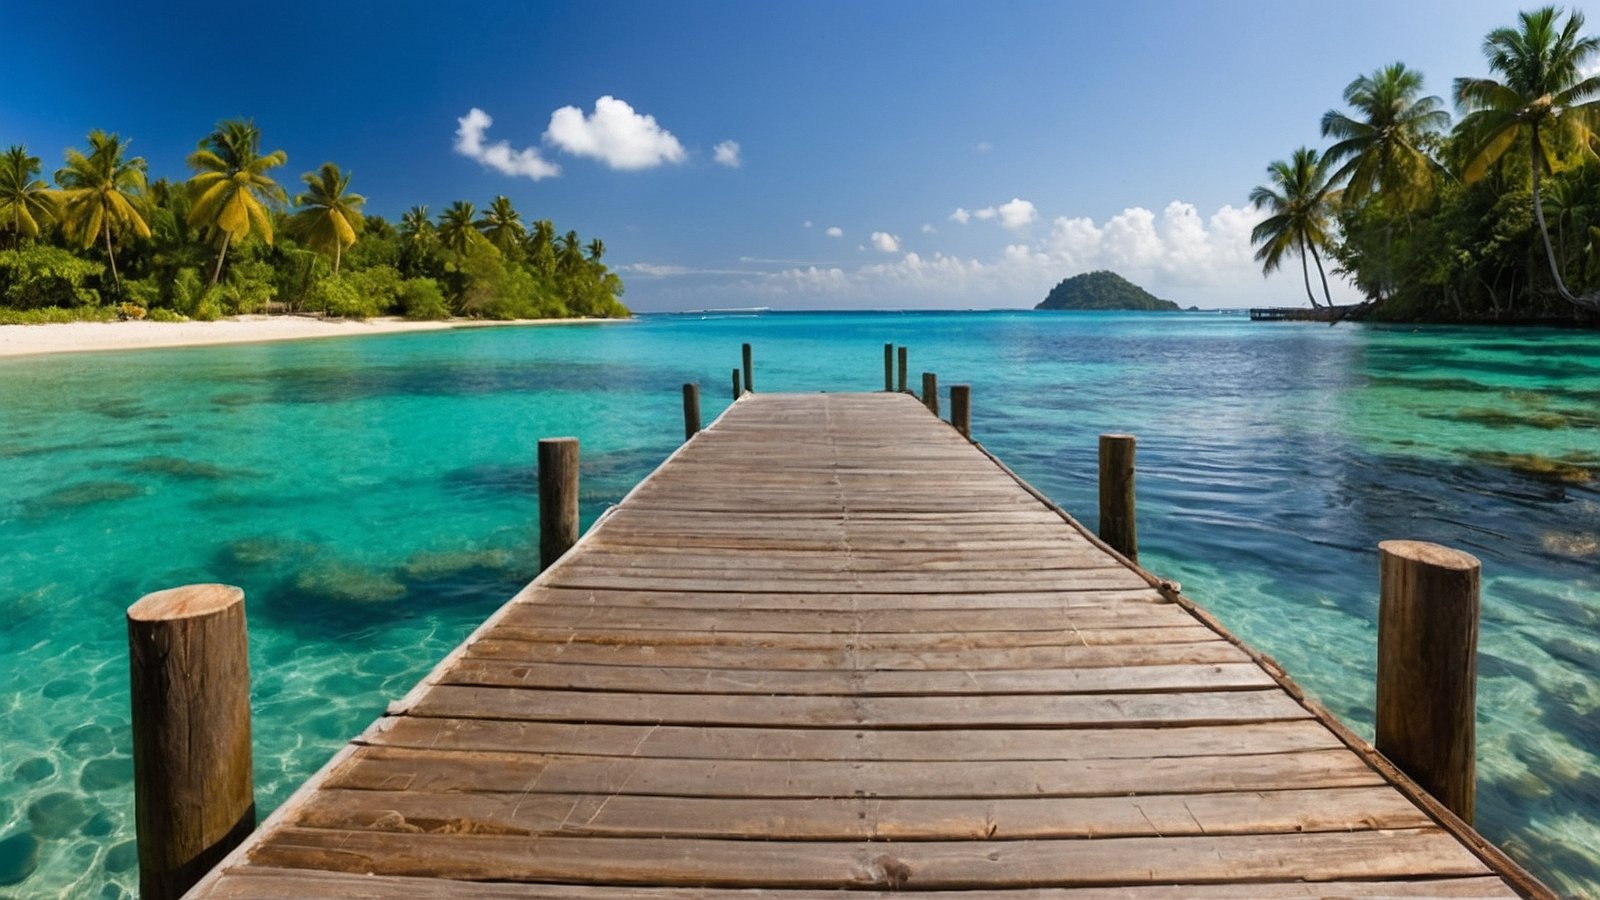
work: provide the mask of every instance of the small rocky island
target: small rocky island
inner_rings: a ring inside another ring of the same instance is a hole
[[[1050,291],[1046,298],[1034,308],[1042,310],[1115,310],[1176,311],[1180,309],[1178,303],[1158,298],[1114,272],[1102,270],[1080,274],[1063,280]]]

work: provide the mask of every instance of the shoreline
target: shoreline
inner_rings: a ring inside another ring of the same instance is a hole
[[[125,350],[162,349],[323,338],[358,337],[471,328],[590,324],[617,320],[586,318],[499,320],[454,319],[439,321],[416,321],[387,317],[364,320],[322,319],[288,315],[279,316],[247,315],[207,322],[195,321],[162,323],[146,321],[79,322],[26,325],[0,325],[0,358]]]

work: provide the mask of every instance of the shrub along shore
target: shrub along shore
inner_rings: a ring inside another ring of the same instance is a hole
[[[220,121],[185,161],[194,174],[185,182],[147,181],[148,162],[129,153],[130,142],[113,133],[90,131],[86,149],[69,148],[50,185],[41,179],[42,161],[17,143],[0,154],[0,324],[141,318],[165,321],[212,320],[236,314],[310,312],[351,319],[393,315],[419,321],[466,317],[497,320],[627,316],[621,279],[602,262],[604,243],[598,238],[583,242],[574,230],[560,235],[548,218],[526,224],[507,197],[496,197],[481,214],[472,203],[457,200],[435,218],[424,205],[410,208],[396,224],[362,213],[366,198],[350,190],[350,175],[331,162],[301,176],[303,190],[292,198],[275,177],[288,160],[281,150],[262,152],[260,131],[249,121]]]

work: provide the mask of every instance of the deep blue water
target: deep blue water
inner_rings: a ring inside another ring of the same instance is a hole
[[[1563,331],[1252,324],[1239,316],[1014,313],[647,316],[633,322],[0,360],[0,801],[0,878],[32,872],[0,894],[125,897],[134,889],[124,609],[146,591],[203,580],[244,586],[251,625],[258,801],[268,811],[535,573],[537,506],[530,468],[537,437],[569,433],[582,438],[585,524],[670,454],[681,436],[680,384],[700,380],[707,422],[725,407],[741,341],[755,344],[757,390],[874,390],[882,388],[882,344],[909,345],[913,385],[925,369],[973,386],[974,436],[1046,493],[1093,526],[1096,435],[1122,430],[1138,434],[1141,559],[1283,665],[1316,696],[1370,737],[1378,540],[1402,537],[1438,541],[1479,555],[1485,574],[1480,666],[1479,828],[1562,891],[1600,894],[1600,334]]]

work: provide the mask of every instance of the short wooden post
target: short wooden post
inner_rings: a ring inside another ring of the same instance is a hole
[[[541,569],[549,567],[578,541],[579,534],[579,440],[572,437],[540,439],[538,443],[538,475]]]
[[[970,440],[971,434],[970,385],[960,384],[950,386],[951,423],[963,436]]]
[[[937,389],[937,378],[935,373],[925,372],[922,375],[922,400],[924,404],[935,416],[939,416],[939,403]]]
[[[147,594],[127,609],[131,685],[135,815],[141,898],[177,898],[189,889],[254,829],[257,820],[253,794],[248,647],[243,590],[222,584],[196,584]]]
[[[1378,631],[1376,748],[1451,811],[1470,824],[1475,814],[1475,701],[1476,655],[1480,606],[1480,561],[1467,553],[1425,542],[1393,540],[1380,543],[1380,601]]]
[[[691,438],[701,430],[701,419],[699,389],[698,383],[685,383],[683,387],[683,405],[685,429],[685,440]]]
[[[905,394],[908,390],[907,380],[908,364],[908,349],[904,346],[900,346],[897,351],[898,361],[897,365],[898,373],[898,391]]]
[[[741,376],[741,371],[737,368],[732,370],[732,398],[735,402],[739,399],[742,393]]]
[[[1127,434],[1102,434],[1099,438],[1099,537],[1114,549],[1132,561],[1137,562],[1137,542],[1135,504],[1135,437]]]
[[[743,343],[742,348],[743,386],[745,391],[753,392],[752,347],[750,343]]]
[[[885,392],[891,392],[894,390],[894,345],[887,342],[884,346],[884,366]]]

